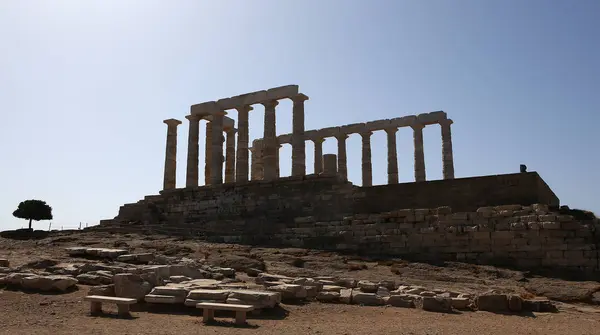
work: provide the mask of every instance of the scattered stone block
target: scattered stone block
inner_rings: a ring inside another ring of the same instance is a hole
[[[353,290],[352,295],[352,303],[355,304],[369,306],[380,306],[384,305],[384,302],[382,298],[378,296],[374,293],[367,293],[356,290]]]
[[[379,285],[370,281],[364,280],[360,280],[357,285],[359,289],[363,292],[368,293],[374,293],[378,291]]]
[[[41,291],[57,291],[64,292],[73,287],[77,284],[77,280],[72,277],[59,275],[41,276],[36,275],[27,277],[21,279],[21,286],[26,289],[38,290]]]
[[[410,308],[414,308],[415,307],[414,300],[415,300],[414,296],[405,294],[403,295],[391,295],[387,301],[387,304],[396,307]]]
[[[470,299],[467,298],[451,297],[451,303],[452,307],[458,310],[464,310],[468,309],[471,302],[470,303]]]
[[[148,303],[172,304],[177,304],[184,303],[185,299],[185,297],[171,296],[163,295],[149,294],[145,296],[144,300]]]
[[[88,295],[97,296],[115,296],[114,285],[115,284],[110,284],[112,285],[102,285],[90,287],[88,294]]]
[[[282,300],[281,293],[277,292],[254,291],[250,290],[240,290],[236,291],[232,291],[228,297],[229,298],[242,300],[244,304],[252,305],[258,308],[272,308],[279,304]]]
[[[323,285],[321,291],[330,292],[337,292],[339,293],[344,287],[333,285]]]
[[[478,309],[482,311],[499,312],[508,311],[508,300],[506,294],[485,293],[480,295],[476,298],[475,303],[477,305]]]
[[[424,297],[434,297],[438,295],[435,292],[431,291],[424,291],[418,294]]]
[[[199,289],[190,291],[187,297],[188,299],[199,300],[207,300],[223,302],[226,301],[231,291],[223,290],[217,290]]]
[[[331,291],[329,292],[319,292],[316,297],[317,300],[321,302],[328,303],[338,302],[340,297],[340,293]]]
[[[447,313],[452,311],[451,300],[447,298],[435,297],[421,297],[414,300],[416,308],[428,311],[435,312],[442,312]]]
[[[516,295],[509,295],[508,298],[508,309],[513,312],[521,312],[522,310],[523,299],[520,296]]]
[[[84,273],[77,276],[76,278],[78,282],[78,283],[86,285],[93,285],[91,286],[100,285],[107,285],[112,283],[112,277],[108,277],[95,274],[88,273]]]
[[[339,300],[341,303],[350,304],[351,304],[352,300],[352,295],[353,289],[349,288],[350,289],[343,289],[339,291],[340,295]]]
[[[169,281],[175,283],[179,283],[192,280],[192,278],[184,276],[170,276],[169,279]]]
[[[152,289],[151,285],[147,282],[142,279],[140,275],[125,273],[117,274],[113,277],[113,281],[115,286],[115,296],[119,297],[136,299],[139,301],[143,300],[146,295],[149,294]]]

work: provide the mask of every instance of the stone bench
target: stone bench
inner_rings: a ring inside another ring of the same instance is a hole
[[[214,303],[203,302],[196,305],[196,308],[203,308],[203,322],[208,322],[214,320],[214,310],[219,310],[236,311],[236,317],[235,317],[237,325],[242,325],[246,324],[246,316],[247,312],[254,310],[254,306],[250,305],[238,305],[234,304]]]
[[[128,316],[130,309],[130,305],[137,303],[137,299],[115,297],[103,296],[99,296],[93,295],[84,297],[84,301],[88,301],[92,303],[91,304],[90,311],[92,315],[102,313],[102,303],[113,303],[117,305],[118,309],[118,316]]]

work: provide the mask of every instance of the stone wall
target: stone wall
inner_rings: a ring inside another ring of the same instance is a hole
[[[452,260],[486,264],[500,264],[526,268],[546,267],[599,273],[598,251],[600,223],[596,220],[576,221],[572,216],[555,214],[548,207],[558,205],[558,199],[536,173],[523,173],[511,175],[494,176],[361,188],[334,177],[313,176],[293,177],[271,182],[262,181],[163,191],[161,195],[149,196],[137,203],[123,206],[115,219],[103,221],[96,229],[100,230],[149,232],[199,236],[215,242],[220,242],[300,247],[353,252],[366,255],[402,257],[428,261]],[[478,203],[487,207],[474,208]],[[402,209],[412,207],[425,209]],[[513,202],[517,205],[503,205]]]

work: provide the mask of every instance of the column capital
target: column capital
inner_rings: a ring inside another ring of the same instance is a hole
[[[338,140],[344,140],[348,138],[349,136],[348,134],[344,133],[343,134],[339,134],[334,137]]]
[[[425,128],[425,125],[420,123],[415,123],[410,126],[413,130],[417,131],[420,130],[421,130]]]
[[[276,107],[279,103],[278,100],[270,100],[266,101],[260,102],[265,108],[272,108]]]
[[[366,138],[370,138],[370,136],[371,136],[373,132],[371,131],[363,131],[359,133],[361,137]]]
[[[444,119],[437,122],[442,126],[449,126],[453,124],[453,120],[449,119]]]
[[[321,143],[325,142],[326,139],[324,138],[313,138],[315,139],[311,139],[315,144],[319,143],[323,144]]]
[[[169,126],[177,126],[183,123],[179,120],[175,119],[167,119],[162,122],[166,124]]]
[[[237,133],[239,131],[235,128],[227,128],[229,129],[224,129],[225,133],[228,135],[233,135]]]
[[[248,112],[254,109],[251,105],[242,105],[244,106],[235,107],[235,109],[239,112]]]
[[[384,131],[389,134],[395,134],[398,130],[398,128],[396,127],[392,127],[388,128],[385,128]]]
[[[201,119],[201,116],[197,115],[192,115],[194,114],[185,116],[185,118],[189,120],[191,122],[198,121],[198,123]]]
[[[300,93],[299,93],[296,95],[288,97],[295,103],[303,102],[310,99],[309,98],[309,97],[304,94]]]

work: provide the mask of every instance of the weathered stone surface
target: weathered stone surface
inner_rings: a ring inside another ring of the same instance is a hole
[[[321,302],[327,303],[338,302],[340,297],[340,293],[332,291],[328,291],[330,292],[319,292],[316,297],[317,300]]]
[[[370,281],[364,280],[362,280],[358,282],[357,287],[361,289],[360,290],[366,293],[375,293],[379,287],[379,285]]]
[[[516,295],[509,295],[508,298],[508,309],[513,312],[521,312],[522,310],[522,306],[523,300],[520,296]]]
[[[0,285],[7,285],[20,286],[22,282],[23,279],[27,277],[37,276],[38,275],[32,273],[26,272],[15,272],[9,274],[2,278],[0,278]]]
[[[21,280],[21,286],[26,289],[38,290],[43,291],[59,291],[64,292],[73,287],[77,284],[77,280],[73,277],[58,275],[52,275],[50,276],[32,276],[26,277]]]
[[[90,287],[89,292],[88,290],[88,295],[109,296],[113,296],[115,295],[114,286],[113,284],[109,285],[102,285]]]
[[[151,295],[170,296],[181,297],[185,298],[189,294],[187,293],[191,292],[184,288],[179,287],[159,286],[158,287],[154,287],[149,294]],[[183,300],[180,301],[183,302]]]
[[[340,295],[339,300],[341,303],[350,304],[352,303],[352,295],[353,289],[349,288],[351,289],[343,289],[339,291]]]
[[[8,267],[6,268],[10,267],[10,263],[8,259],[0,258],[0,267]]]
[[[415,306],[414,302],[415,298],[415,296],[405,294],[401,295],[391,295],[387,301],[387,304],[393,306],[397,307],[410,308],[414,308]]]
[[[499,312],[508,311],[508,299],[506,294],[486,293],[481,295],[477,296],[475,303],[478,309],[482,311]]]
[[[289,284],[281,284],[279,285],[271,286],[266,289],[269,291],[280,292],[283,300],[288,300],[303,299],[307,297],[307,293],[305,288],[301,285]]]
[[[88,273],[84,273],[84,274],[79,275],[76,277],[77,281],[81,284],[90,285],[107,285],[112,283],[112,276],[103,276],[101,275]]]
[[[149,294],[144,297],[144,300],[148,303],[172,304],[180,304],[185,302],[185,297],[173,296],[161,295]]]
[[[332,285],[323,285],[322,287],[322,291],[327,292],[337,292],[339,293],[344,287]]]
[[[117,257],[117,261],[124,262],[134,263],[139,264],[146,264],[154,260],[154,254],[150,253],[141,253],[137,254],[129,254],[121,255]]]
[[[228,297],[234,299],[238,299],[245,304],[253,305],[257,308],[272,308],[279,304],[282,298],[281,293],[277,292],[252,291],[250,290],[238,290],[236,291],[232,291]]]
[[[470,301],[468,298],[465,298],[453,297],[449,299],[451,299],[451,303],[452,307],[459,310],[463,310],[468,309],[469,306],[471,302]]]
[[[433,297],[420,297],[415,300],[415,307],[421,309],[428,311],[437,312],[451,312],[452,308],[451,301],[449,298]]]
[[[374,293],[369,293],[361,292],[357,290],[353,290],[352,295],[352,304],[355,304],[369,306],[379,306],[384,305],[384,302],[382,298],[378,296]]]
[[[286,276],[274,274],[269,274],[264,272],[259,274],[258,275],[254,281],[258,284],[262,284],[266,282],[279,282],[290,283],[295,279]]]
[[[190,291],[187,297],[188,299],[199,300],[225,301],[226,301],[231,291],[225,290],[215,290],[199,289]]]
[[[179,283],[192,280],[192,278],[184,276],[170,276],[168,280],[174,283]]]
[[[120,297],[138,299],[136,300],[141,301],[152,289],[151,285],[147,282],[142,279],[141,276],[133,274],[124,273],[122,274],[117,274],[113,277],[113,281],[115,286],[115,296]]]

